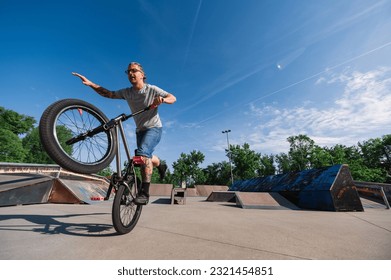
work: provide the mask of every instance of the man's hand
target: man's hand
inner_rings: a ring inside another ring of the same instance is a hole
[[[87,86],[93,87],[95,84],[88,79],[84,76],[75,72],[72,72],[72,76],[73,75],[80,78],[81,79],[83,84]]]
[[[161,104],[163,103],[164,99],[163,97],[157,96],[154,100],[152,104],[150,106],[151,109],[153,109],[157,107]]]
[[[109,98],[118,98],[113,93],[113,92],[94,83],[88,79],[84,76],[75,72],[72,72],[72,76],[73,75],[80,78],[81,79],[83,84],[90,87],[102,96]]]

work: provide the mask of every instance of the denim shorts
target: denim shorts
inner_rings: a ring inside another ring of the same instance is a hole
[[[155,148],[158,144],[160,141],[162,133],[162,127],[155,127],[140,131],[136,131],[137,145],[136,156],[144,156],[150,158],[152,158],[153,153]]]

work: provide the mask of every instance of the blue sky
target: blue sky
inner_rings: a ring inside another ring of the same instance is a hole
[[[97,106],[110,118],[123,112],[130,113],[126,101],[105,99],[83,85],[71,72],[79,72],[98,84],[113,90],[127,87],[129,83],[124,71],[130,61],[138,61],[144,66],[149,82],[174,94],[177,98],[175,105],[162,105],[159,110],[165,127],[163,138],[155,153],[171,165],[183,153],[198,150],[205,154],[204,166],[225,160],[226,136],[221,131],[230,129],[229,139],[231,144],[240,145],[246,142],[254,150],[263,154],[275,154],[288,151],[287,137],[307,133],[318,145],[331,147],[336,144],[355,145],[361,141],[391,133],[391,1],[337,0],[304,1],[280,0],[195,0],[63,1],[26,1],[0,0],[0,79],[1,83],[0,106],[34,117],[38,121],[45,108],[57,100],[67,98],[81,98]],[[134,123],[130,120],[126,125],[130,143],[134,143]]]

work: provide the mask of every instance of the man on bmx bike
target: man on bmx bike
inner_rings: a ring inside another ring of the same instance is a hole
[[[142,66],[136,62],[131,62],[125,72],[132,86],[122,89],[116,91],[112,91],[98,85],[88,79],[83,75],[73,72],[72,74],[78,77],[82,80],[83,84],[90,87],[99,94],[104,97],[116,99],[124,99],[127,101],[131,111],[135,112],[151,105],[151,109],[134,117],[136,128],[137,147],[136,156],[141,156],[144,163],[141,167],[142,181],[140,194],[134,200],[137,205],[146,205],[149,201],[149,189],[153,171],[153,167],[157,167],[161,179],[163,179],[167,168],[166,164],[161,164],[159,158],[153,154],[154,149],[160,141],[162,133],[162,123],[158,113],[158,106],[164,103],[168,104],[172,104],[176,101],[176,97],[172,94],[165,91],[156,86],[145,83],[146,76]]]

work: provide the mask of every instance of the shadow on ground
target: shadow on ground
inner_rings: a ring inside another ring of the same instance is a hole
[[[87,216],[107,215],[107,213],[92,213],[88,214],[79,214],[57,215],[37,215],[33,214],[5,215],[0,215],[0,221],[9,220],[13,222],[8,225],[4,225],[0,226],[0,231],[30,231],[45,234],[63,234],[76,236],[99,237],[111,236],[116,235],[111,224],[83,223],[75,223],[67,222],[66,220],[74,217]],[[26,220],[34,225],[27,225],[24,223],[19,224],[15,223],[15,220]]]

